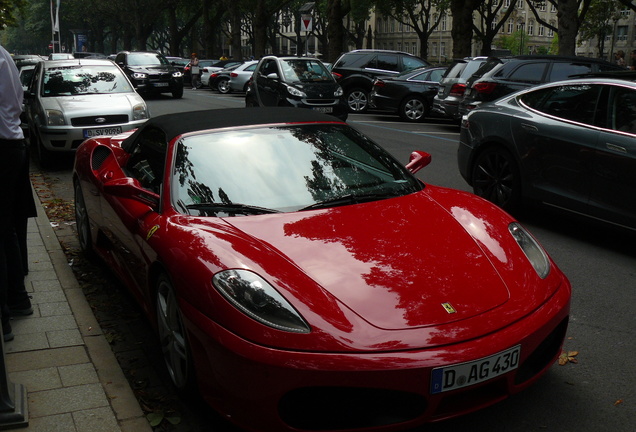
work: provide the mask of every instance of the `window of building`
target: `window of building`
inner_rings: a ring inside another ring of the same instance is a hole
[[[534,20],[530,20],[528,23],[527,34],[531,36],[535,35],[534,34]]]
[[[513,21],[512,19],[508,21],[507,29],[507,33],[510,34],[514,32],[514,19]]]
[[[545,36],[545,27],[542,25],[540,25],[538,31],[538,35],[541,36]]]

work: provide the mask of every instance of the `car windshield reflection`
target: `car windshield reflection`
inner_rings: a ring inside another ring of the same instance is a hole
[[[172,177],[173,204],[178,211],[186,214],[208,216],[228,216],[297,211],[303,209],[332,207],[400,196],[419,191],[423,186],[408,171],[378,146],[354,130],[338,125],[305,125],[262,128],[263,127],[194,135],[185,138],[178,144]]]
[[[43,80],[42,93],[43,97],[71,96],[78,95],[108,93],[119,93],[132,92],[133,90],[131,86],[119,69],[114,66],[110,67],[98,66],[66,66],[47,69]]]

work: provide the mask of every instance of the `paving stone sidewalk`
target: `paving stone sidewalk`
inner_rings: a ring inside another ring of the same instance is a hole
[[[10,382],[23,385],[26,392],[28,425],[15,430],[46,432],[150,432],[151,428],[142,411],[138,402],[76,279],[47,216],[36,196],[39,217],[30,220],[28,232],[29,258],[29,274],[26,279],[27,290],[32,296],[34,314],[26,317],[16,317],[11,321],[15,340],[4,343],[5,362]]]

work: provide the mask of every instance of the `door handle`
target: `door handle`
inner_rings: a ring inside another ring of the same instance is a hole
[[[606,143],[606,148],[611,151],[621,153],[626,154],[628,153],[626,148],[622,146],[610,143]]]
[[[520,126],[525,130],[529,132],[538,132],[538,128],[536,126],[529,124],[521,123],[521,125]]]

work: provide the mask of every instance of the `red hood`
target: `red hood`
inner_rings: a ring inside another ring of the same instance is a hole
[[[371,203],[339,207],[330,209],[256,217],[236,217],[225,220],[245,233],[267,244],[299,268],[341,302],[372,325],[385,329],[400,329],[438,325],[469,318],[497,307],[509,300],[509,292],[493,266],[475,241],[449,213],[423,193]],[[447,302],[457,311],[450,314],[443,306]]]

